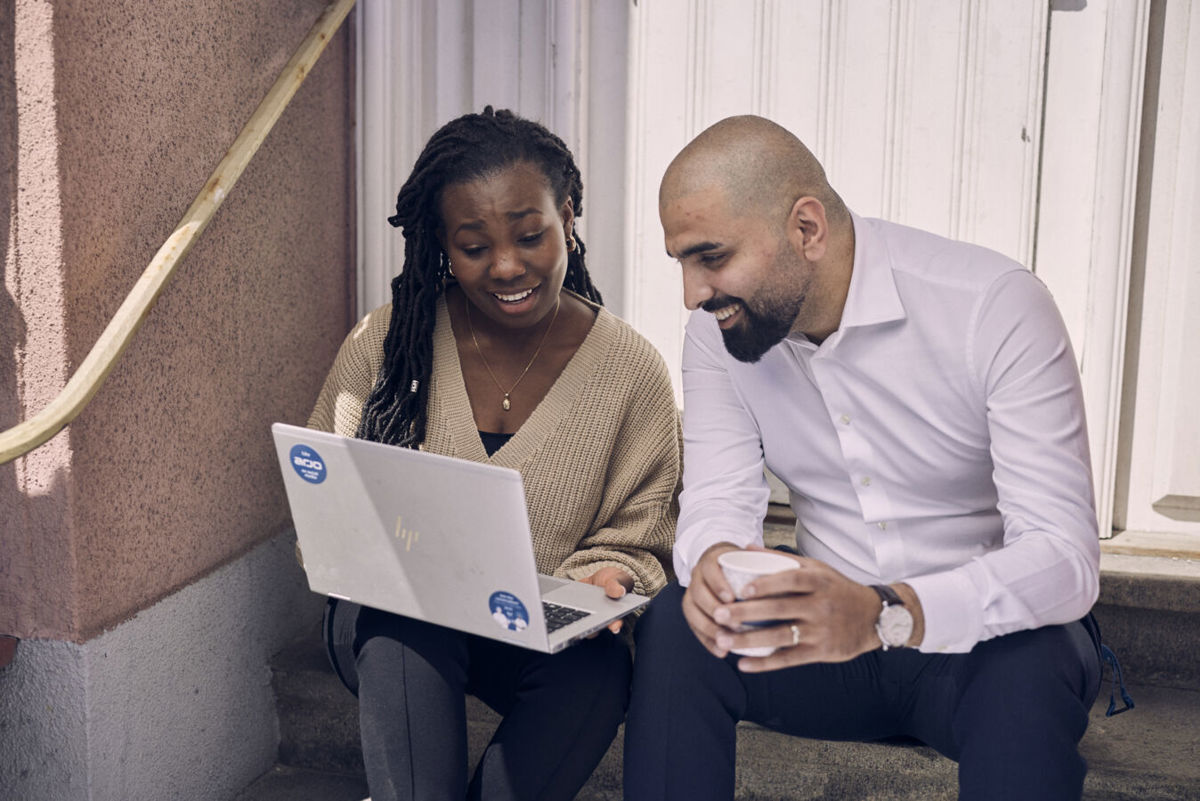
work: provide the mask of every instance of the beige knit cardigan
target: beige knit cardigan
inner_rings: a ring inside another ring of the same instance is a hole
[[[510,440],[489,459],[480,439],[465,386],[444,296],[438,300],[426,437],[421,449],[455,457],[513,468],[522,474],[536,561],[541,572],[579,580],[610,564],[623,568],[635,577],[635,592],[653,594],[666,584],[675,530],[681,455],[678,412],[661,354],[628,325],[599,305],[592,329],[537,408]],[[368,314],[347,336],[327,377],[308,423],[309,427],[354,437],[365,401],[374,384],[383,360],[383,345],[391,315],[390,303]],[[468,502],[469,498],[446,498],[446,504]],[[471,536],[487,537],[485,530]]]

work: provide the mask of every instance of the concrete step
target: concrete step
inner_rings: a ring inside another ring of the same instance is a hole
[[[956,798],[956,765],[925,746],[877,743],[830,743],[783,736],[752,724],[743,724],[739,729],[738,801],[807,801],[811,799],[893,799],[897,801],[942,801]],[[1137,705],[1133,711],[1110,718],[1104,717],[1104,698],[1096,704],[1082,750],[1090,765],[1084,797],[1090,801],[1183,801],[1200,799],[1200,705],[1200,691],[1148,686],[1131,686]],[[277,685],[288,694],[281,699],[281,710],[298,697],[308,698],[303,707],[291,707],[283,732],[286,760],[240,795],[236,801],[359,801],[367,796],[356,735],[345,733],[354,729],[355,702],[328,670],[296,669],[293,663],[277,676]],[[579,797],[580,801],[620,801],[622,744],[620,734]],[[473,765],[499,718],[480,703],[469,704],[471,760]],[[302,654],[305,661],[321,651],[311,643],[297,643],[285,653]]]
[[[823,742],[783,736],[752,724],[743,724],[739,730],[738,799],[800,800],[832,798],[934,800],[956,798],[955,764],[925,746]],[[281,725],[280,766],[246,791],[237,801],[322,800],[358,801],[366,796],[357,736],[356,703],[325,664],[323,651],[315,633],[278,654],[275,670]],[[1182,801],[1200,797],[1200,690],[1135,684],[1129,688],[1138,705],[1133,711],[1110,718],[1104,717],[1107,689],[1092,712],[1092,722],[1081,748],[1091,767],[1085,797],[1097,801]],[[621,735],[615,741],[579,798],[585,801],[620,799]],[[469,744],[473,765],[499,719],[493,712],[469,698]]]
[[[1104,716],[1111,685],[1107,678],[1081,748],[1090,765],[1084,796],[1091,801],[1200,801],[1200,657],[1200,561],[1106,554],[1102,560],[1101,597],[1095,611],[1106,642],[1118,653],[1136,709],[1109,719]],[[739,729],[737,801],[801,801],[837,798],[937,801],[956,798],[956,766],[928,747],[905,744],[823,742],[785,736],[745,723]],[[356,701],[332,674],[315,626],[312,632],[279,653],[273,661],[273,682],[277,696],[281,737],[278,766],[240,795],[237,801],[360,801],[366,794],[358,737]],[[622,739],[620,734],[578,798],[582,801],[620,800]],[[499,718],[478,700],[468,699],[470,760],[475,764]],[[782,522],[768,526],[768,540],[787,541],[791,527]]]
[[[361,801],[367,797],[368,791],[365,779],[362,775],[345,774],[280,765],[276,765],[239,794],[233,801]]]
[[[1200,690],[1200,560],[1150,556],[1133,556],[1101,552],[1101,595],[1094,609],[1105,642],[1116,651],[1127,678],[1142,684]]]

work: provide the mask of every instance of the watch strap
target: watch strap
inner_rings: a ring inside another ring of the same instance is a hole
[[[903,647],[911,635],[912,623],[911,613],[907,609],[899,595],[890,587],[885,585],[870,585],[879,597],[882,603],[882,608],[875,624],[875,628],[880,640],[883,651]],[[885,618],[896,617],[907,618],[907,628],[902,626],[899,630],[892,631],[895,621],[885,624]]]
[[[898,605],[903,606],[904,602],[896,592],[890,586],[884,585],[870,585],[873,590],[878,594],[884,606]]]

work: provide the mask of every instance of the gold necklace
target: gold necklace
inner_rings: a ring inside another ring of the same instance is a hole
[[[536,350],[522,372],[506,392],[503,388],[482,352],[474,331],[470,309],[471,303],[469,299],[464,299],[466,313],[469,330],[476,350],[487,371],[498,388],[503,394],[502,407],[504,411],[509,411],[511,407],[510,398],[511,393],[525,376],[540,353],[556,320],[562,302],[557,301],[552,318]]]

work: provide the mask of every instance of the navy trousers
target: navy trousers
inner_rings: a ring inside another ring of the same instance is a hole
[[[719,660],[704,649],[689,628],[680,608],[684,589],[674,583],[657,596],[636,628],[637,654],[624,751],[625,801],[734,798],[736,723],[746,719],[785,733],[816,739],[869,741],[897,736],[914,737],[959,763],[960,799],[1079,800],[1087,765],[1077,751],[1101,678],[1098,633],[1083,621],[1016,633],[980,643],[968,654],[930,655],[907,649],[870,652],[846,663],[809,665],[760,674],[738,672],[735,655]]]
[[[325,631],[334,668],[359,699],[360,737],[372,801],[494,799],[573,799],[606,751],[624,717],[629,695],[631,656],[625,640],[606,631],[552,656],[345,602],[336,602],[327,609]],[[475,695],[504,717],[468,783],[465,694]]]

